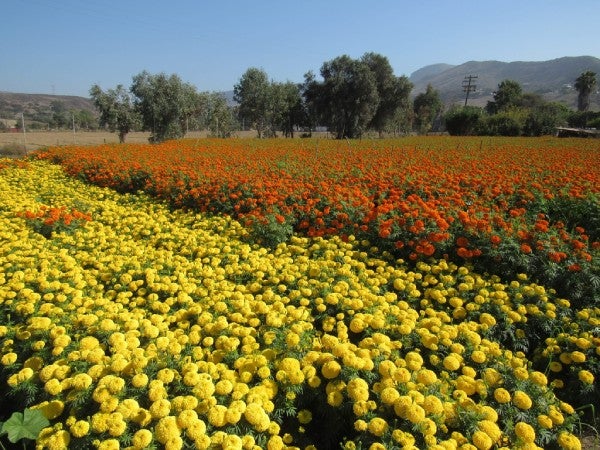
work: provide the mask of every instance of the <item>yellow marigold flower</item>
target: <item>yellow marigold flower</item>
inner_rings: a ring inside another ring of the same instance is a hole
[[[549,429],[553,427],[553,423],[550,417],[546,415],[542,414],[537,417],[537,421],[539,425],[543,428]]]
[[[565,450],[582,450],[582,445],[579,439],[575,436],[568,432],[564,431],[559,434],[557,441],[558,445]]]
[[[262,406],[257,403],[248,403],[246,409],[244,412],[244,418],[258,431],[263,432],[268,429],[270,424],[270,420],[268,415],[265,411]]]
[[[516,367],[513,372],[516,378],[520,380],[525,380],[529,379],[529,374],[528,370],[524,367]]]
[[[88,421],[83,420],[79,420],[69,426],[69,430],[72,436],[79,438],[86,436],[89,432],[90,428],[90,425]]]
[[[389,426],[385,420],[379,417],[375,417],[369,421],[368,426],[368,431],[376,436],[381,436],[387,431]]]
[[[167,416],[160,419],[155,427],[154,431],[154,435],[157,441],[163,444],[165,444],[169,441],[174,438],[180,437],[180,430],[177,425],[175,417],[171,416]]]
[[[438,381],[437,376],[435,372],[431,370],[423,368],[421,368],[417,373],[417,382],[421,383],[427,386],[431,385]]]
[[[385,387],[380,393],[380,398],[383,403],[387,405],[393,405],[400,396],[399,392],[393,387]]]
[[[555,425],[562,425],[564,422],[564,417],[560,410],[555,406],[551,405],[548,411],[548,415],[554,424]]]
[[[494,444],[499,441],[502,435],[502,432],[499,427],[496,423],[490,420],[480,420],[477,425],[478,429],[482,431],[488,435],[491,439]]]
[[[565,414],[569,414],[570,415],[575,413],[575,411],[573,407],[569,404],[561,401],[560,404],[560,408]]]
[[[338,391],[333,391],[327,394],[327,401],[329,405],[336,407],[341,405],[343,401],[343,397],[344,398],[342,393]]]
[[[534,428],[530,425],[524,422],[518,422],[515,426],[515,433],[517,437],[521,440],[526,443],[533,443],[535,440],[535,432]]]
[[[579,351],[574,351],[570,353],[571,360],[576,363],[582,363],[586,361],[586,355],[583,353]]]
[[[424,362],[422,357],[419,353],[413,351],[409,352],[405,355],[406,366],[409,370],[413,371],[417,371],[418,370],[422,367],[423,363]]]
[[[13,352],[9,352],[2,356],[1,363],[5,366],[11,365],[15,363],[17,360],[17,354]]]
[[[578,373],[578,377],[579,379],[582,383],[590,385],[594,383],[594,376],[590,371],[586,370],[580,370]]]
[[[135,450],[140,450],[145,448],[149,446],[152,441],[152,431],[143,428],[135,432],[131,441],[131,444]]]
[[[386,450],[386,448],[382,443],[376,442],[374,443],[373,443],[369,446],[368,450]]]
[[[487,358],[486,359],[486,355],[483,351],[477,350],[472,352],[471,356],[471,360],[475,362],[476,363],[480,364],[485,362]]]
[[[47,419],[51,420],[54,419],[62,414],[64,410],[64,402],[60,400],[52,400],[50,401],[45,401],[37,405],[31,407],[31,409],[39,409]]]
[[[420,423],[424,420],[426,415],[424,409],[419,405],[415,403],[409,406],[406,412],[406,417],[411,423],[416,424]]]
[[[354,422],[354,428],[355,430],[360,432],[365,431],[368,429],[368,423],[365,421],[361,419],[359,419]]]
[[[118,440],[116,439],[106,439],[108,440],[101,441],[96,449],[101,450],[118,450],[120,449],[120,445]]]
[[[459,369],[460,368],[461,362],[459,358],[454,354],[449,354],[444,358],[443,363],[444,368],[449,371],[455,371]]]
[[[227,411],[227,407],[223,405],[216,405],[209,410],[207,418],[209,423],[214,426],[218,427],[222,427],[227,424],[226,415]]]
[[[367,382],[361,378],[354,378],[349,381],[346,387],[349,397],[355,401],[367,401],[369,397],[369,386]]]
[[[518,390],[514,392],[512,400],[513,404],[519,408],[525,410],[529,410],[532,406],[532,400],[525,392]]]
[[[442,402],[439,398],[434,395],[429,394],[425,397],[422,403],[422,407],[428,415],[440,414],[445,410]]]
[[[150,404],[149,411],[153,418],[158,419],[162,418],[166,416],[170,413],[170,401],[163,399],[159,399]]]
[[[584,337],[580,337],[576,339],[575,343],[577,347],[583,350],[587,350],[593,346],[593,342],[589,339],[583,338]]]
[[[552,361],[551,363],[550,361],[549,368],[551,372],[557,373],[563,370],[561,369],[563,368],[561,363],[557,361]]]
[[[61,383],[58,379],[54,378],[52,378],[52,379],[46,382],[44,386],[45,391],[49,393],[50,395],[55,396],[59,394],[63,390],[62,387]]]
[[[307,424],[311,422],[312,420],[312,412],[306,409],[303,409],[298,412],[297,416],[299,423],[303,424]]]
[[[548,383],[547,377],[541,372],[537,371],[534,371],[529,374],[529,379],[534,383],[540,386],[546,386]]]
[[[131,382],[134,387],[139,388],[143,387],[147,385],[149,381],[149,377],[144,373],[138,373],[132,377]]]
[[[435,422],[429,418],[425,418],[423,421],[418,424],[419,430],[425,437],[432,436],[436,434],[437,430],[437,426]]]
[[[243,448],[243,443],[242,438],[236,435],[229,434],[225,436],[221,445],[223,449],[240,450],[244,449]]]
[[[339,375],[341,371],[341,366],[336,360],[331,360],[324,363],[321,369],[321,372],[324,377],[328,379],[334,379]]]
[[[492,368],[486,368],[483,372],[483,379],[486,383],[488,386],[493,387],[497,386],[502,380],[502,376],[496,369]]]
[[[476,448],[480,450],[490,450],[494,443],[491,438],[483,431],[478,430],[473,433],[472,437],[472,441]]]

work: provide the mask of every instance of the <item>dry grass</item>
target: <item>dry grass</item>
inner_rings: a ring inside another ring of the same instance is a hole
[[[25,134],[21,133],[0,133],[0,147],[7,144],[16,144],[25,145],[28,151],[33,151],[41,147],[69,145],[97,145],[105,143],[118,143],[118,134],[104,131],[90,132],[83,131],[79,132],[59,131],[32,131]],[[150,133],[148,132],[132,132],[127,135],[126,142],[131,143],[147,143]],[[189,132],[186,137],[196,138],[206,137],[207,132]]]
[[[0,133],[0,148],[6,145],[24,145],[28,151],[36,150],[42,147],[70,145],[97,145],[105,143],[118,143],[118,134],[104,131],[97,131],[93,132],[83,131],[79,131],[74,133],[69,131],[32,131],[25,134],[12,132]],[[127,135],[126,139],[126,143],[147,143],[150,136],[150,132],[132,132]],[[194,131],[186,134],[184,138],[204,138],[208,136],[208,131]],[[234,133],[234,137],[245,138],[252,138],[256,137],[256,131],[239,131]],[[312,134],[316,137],[327,138],[331,137],[326,133],[321,132]],[[303,133],[299,132],[294,136],[299,137]]]

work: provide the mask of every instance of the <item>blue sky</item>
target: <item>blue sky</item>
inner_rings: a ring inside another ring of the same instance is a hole
[[[387,56],[397,75],[407,75],[424,66],[437,63],[460,64],[471,60],[540,61],[566,56],[592,55],[600,58],[600,0],[507,0],[503,1],[423,0],[374,0],[369,2],[352,0],[257,0],[253,1],[131,0],[3,0],[0,9],[3,24],[0,28],[0,91],[88,96],[89,88],[96,83],[105,89],[121,84],[129,88],[133,76],[141,72],[176,74],[202,91],[230,91],[248,67],[262,67],[272,80],[301,82],[306,71],[318,72],[322,63],[345,53],[356,59],[369,50]]]

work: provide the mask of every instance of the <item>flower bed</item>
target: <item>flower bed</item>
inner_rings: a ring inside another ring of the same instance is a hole
[[[600,308],[592,305],[577,306],[521,273],[510,279],[478,274],[472,268],[439,258],[407,263],[355,236],[323,238],[294,235],[272,250],[255,244],[248,230],[232,218],[171,209],[142,195],[120,194],[108,189],[86,185],[65,176],[57,166],[34,161],[25,166],[0,169],[0,268],[0,422],[25,407],[41,411],[50,422],[37,439],[38,448],[204,448],[242,449],[325,448],[501,448],[581,448],[575,433],[580,417],[574,409],[598,402]],[[25,211],[78,211],[85,219],[42,235]]]

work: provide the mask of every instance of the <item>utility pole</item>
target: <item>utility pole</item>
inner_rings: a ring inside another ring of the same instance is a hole
[[[25,148],[27,146],[26,131],[24,119],[24,114],[22,111],[21,116],[22,124],[23,136],[24,144]]]
[[[478,76],[476,76],[470,75],[465,77],[462,84],[463,88],[463,92],[467,93],[466,94],[464,107],[465,106],[467,106],[467,102],[469,97],[469,93],[471,92],[475,92],[476,88],[476,86],[473,82],[473,80],[478,78]]]

